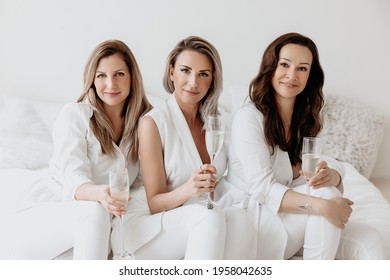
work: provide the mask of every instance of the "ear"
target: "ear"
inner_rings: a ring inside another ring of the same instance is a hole
[[[169,69],[170,80],[173,82],[173,78],[174,66],[173,68],[172,64],[170,64]]]

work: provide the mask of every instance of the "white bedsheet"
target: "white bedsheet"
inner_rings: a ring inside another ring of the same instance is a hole
[[[390,255],[390,205],[379,190],[365,177],[358,172],[350,163],[344,163],[346,170],[346,175],[344,181],[344,185],[345,191],[344,196],[354,201],[353,210],[350,221],[357,221],[369,224],[376,228],[381,232],[386,243],[387,249]],[[0,170],[0,223],[1,227],[0,232],[0,259],[12,259],[13,257],[10,251],[9,245],[2,232],[4,232],[3,228],[8,225],[7,221],[9,214],[13,212],[17,205],[19,198],[27,194],[33,183],[39,178],[45,174],[46,169],[34,170],[36,171],[14,168],[9,169],[4,169]],[[25,232],[28,233],[28,228]]]

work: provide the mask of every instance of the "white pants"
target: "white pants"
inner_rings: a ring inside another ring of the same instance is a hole
[[[231,208],[225,209],[217,207],[210,211],[204,204],[191,203],[168,211],[164,213],[162,221],[162,230],[157,236],[134,253],[137,259],[196,259],[204,260],[217,259],[246,259],[251,243],[253,236],[249,219],[246,212],[237,208]],[[112,239],[113,254],[117,254],[121,250],[120,237]],[[242,232],[247,233],[247,237],[243,237]],[[127,234],[125,238],[131,238],[131,234]]]
[[[358,260],[388,260],[390,257],[387,253],[385,244],[381,235],[376,229],[368,225],[355,222],[348,222],[343,230],[338,229],[329,222],[323,216],[313,215],[309,215],[283,214],[283,221],[288,234],[288,238],[287,247],[285,253],[285,258],[290,258],[303,248],[303,259],[329,259]],[[316,190],[311,189],[311,195],[328,199],[332,197],[341,196],[335,188],[321,188]],[[306,186],[294,187],[294,191],[306,193]]]
[[[73,259],[107,259],[109,251],[109,242],[111,226],[111,216],[98,202],[82,201],[70,201],[68,202],[59,202],[43,204],[26,209],[10,217],[10,225],[8,233],[8,240],[12,243],[13,255],[17,259],[52,259],[73,247]]]
[[[341,230],[328,221],[326,218],[320,215],[290,214],[283,213],[281,216],[288,235],[287,245],[285,251],[285,259],[289,259],[293,256],[303,247],[303,259],[334,259],[339,245],[341,234]],[[341,196],[340,192],[335,187],[324,187],[326,188],[312,189],[310,195],[327,199]],[[307,186],[303,185],[294,188],[294,191],[306,194]]]

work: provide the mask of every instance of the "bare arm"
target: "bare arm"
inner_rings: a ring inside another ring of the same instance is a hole
[[[337,197],[329,200],[311,196],[310,198],[312,209],[309,214],[323,215],[329,222],[340,228],[344,228],[345,224],[347,223],[352,210],[351,206],[353,202],[346,198],[341,197]],[[279,212],[302,214],[307,214],[307,210],[303,207],[306,203],[307,199],[306,195],[296,192],[292,190],[288,190],[285,194],[282,200]]]
[[[176,208],[180,206],[192,197],[198,196],[213,189],[215,185],[216,177],[212,174],[216,173],[215,168],[210,165],[205,165],[203,170],[209,170],[211,173],[206,173],[199,170],[194,171],[187,182],[171,191],[168,191],[166,176],[163,158],[163,151],[159,131],[152,117],[146,116],[141,120],[139,129],[140,157],[140,165],[150,211],[152,214]]]

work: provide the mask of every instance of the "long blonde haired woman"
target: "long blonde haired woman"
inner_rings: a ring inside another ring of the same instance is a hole
[[[152,108],[145,97],[142,79],[136,60],[127,45],[117,39],[100,43],[92,52],[85,67],[83,93],[76,102],[65,105],[57,117],[53,130],[53,152],[48,176],[35,184],[33,192],[13,220],[15,224],[12,230],[15,258],[26,259],[51,259],[73,247],[73,259],[107,259],[109,252],[109,240],[111,228],[111,214],[122,215],[126,209],[121,203],[110,196],[107,173],[111,170],[128,170],[130,184],[135,181],[139,171],[138,154],[138,119]],[[23,231],[29,229],[28,235]]]

